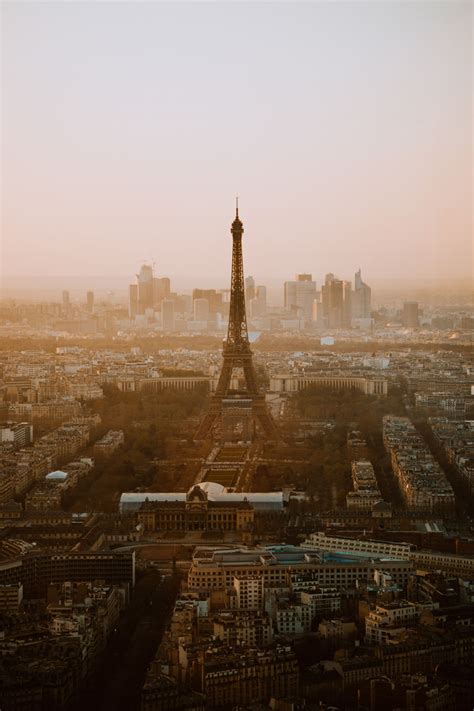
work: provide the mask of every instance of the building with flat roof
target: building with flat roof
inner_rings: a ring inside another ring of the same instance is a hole
[[[2,422],[0,425],[0,443],[12,443],[16,449],[30,445],[33,441],[33,425],[27,422]]]
[[[379,540],[372,540],[365,538],[359,538],[336,536],[332,536],[322,532],[314,532],[301,545],[302,548],[307,549],[331,552],[344,552],[352,554],[361,555],[389,556],[405,560],[410,560],[410,553],[413,548],[412,544],[399,542],[390,542]]]
[[[103,581],[108,584],[118,584],[127,583],[132,588],[135,584],[135,552],[100,552],[96,551],[83,553],[74,551],[50,554],[34,552],[33,546],[22,541],[16,541],[15,551],[10,544],[10,554],[6,557],[0,556],[0,585],[8,585],[22,583],[25,599],[44,597],[48,586],[54,582],[66,582]]]
[[[387,571],[398,585],[404,586],[413,570],[412,562],[399,557],[383,555],[313,551],[298,546],[282,545],[278,546],[222,548],[224,547],[196,547],[188,577],[189,589],[198,590],[227,589],[233,586],[234,579],[250,575],[263,577],[264,587],[290,587],[291,575],[311,573],[315,576],[313,583],[317,582],[322,585],[332,586],[338,589],[355,588],[359,582],[372,582],[377,570]]]

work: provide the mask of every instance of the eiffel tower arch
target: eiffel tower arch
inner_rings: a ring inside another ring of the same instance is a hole
[[[264,394],[258,387],[248,335],[245,302],[245,293],[242,246],[243,225],[239,217],[238,202],[236,204],[236,215],[231,227],[233,245],[232,252],[231,291],[227,337],[223,349],[223,363],[216,390],[211,396],[209,406],[202,419],[195,437],[196,441],[211,438],[218,426],[224,433],[232,427],[232,423],[238,421],[240,412],[242,420],[247,420],[244,430],[246,438],[258,436],[274,440],[279,439],[279,434],[275,423],[267,408]],[[242,370],[244,387],[236,391],[231,388],[233,372],[237,369]],[[226,435],[231,437],[229,430]]]

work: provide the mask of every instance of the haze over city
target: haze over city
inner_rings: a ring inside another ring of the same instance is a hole
[[[0,710],[13,711],[474,711],[474,298],[472,275],[472,2],[449,0],[286,2],[0,1],[2,43],[1,122],[0,409]]]
[[[360,265],[369,281],[388,279],[469,279],[472,273],[472,71],[471,54],[472,4],[468,2],[406,3],[2,3],[2,279],[8,293],[20,288],[68,287],[75,282],[93,288],[130,281],[142,262],[156,262],[157,273],[169,275],[180,288],[228,285],[229,220],[238,194],[245,223],[244,248],[247,271],[263,282],[287,279],[305,269],[321,277],[330,270],[350,279]]]

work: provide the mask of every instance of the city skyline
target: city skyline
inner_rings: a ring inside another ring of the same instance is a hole
[[[35,302],[48,301],[57,302],[61,300],[61,292],[65,289],[69,291],[73,302],[77,303],[85,300],[87,291],[92,290],[99,298],[127,303],[129,298],[129,284],[134,278],[142,265],[137,261],[137,267],[128,274],[93,276],[74,276],[68,275],[39,278],[30,277],[25,284],[19,284],[15,278],[0,280],[0,297],[6,300],[10,299]],[[461,279],[385,279],[369,278],[376,300],[381,304],[387,301],[402,301],[416,296],[430,300],[436,297],[443,297],[468,299],[472,291],[472,282],[471,278]],[[172,286],[180,293],[191,295],[194,289],[213,289],[219,291],[228,291],[228,273],[220,278],[208,278],[198,275],[194,280],[171,276]],[[258,281],[265,281],[269,303],[279,306],[284,306],[284,285],[287,280],[295,277],[297,270],[279,278],[260,279],[257,274]],[[319,287],[324,284],[325,275],[317,273],[314,277]],[[346,276],[350,279],[354,279],[354,271]],[[339,272],[338,276],[345,279],[345,274]],[[366,280],[366,273],[362,265],[363,276]]]
[[[103,1],[1,0],[0,346],[0,711],[136,711],[249,709],[473,711],[474,705],[474,292],[472,288],[472,3],[465,0],[337,0]]]
[[[230,289],[219,290],[194,288],[191,295],[180,294],[173,290],[171,280],[167,277],[158,277],[154,270],[155,265],[143,264],[136,275],[136,282],[129,285],[128,313],[130,321],[140,326],[144,326],[159,322],[162,330],[167,332],[191,328],[198,331],[223,328],[228,317],[228,339],[236,340],[238,336],[230,334],[238,323],[245,332],[244,340],[248,346],[247,320],[256,328],[274,328],[278,325],[285,329],[312,327],[349,328],[354,327],[371,328],[373,324],[371,308],[371,287],[363,281],[360,267],[354,276],[354,292],[352,288],[352,281],[342,281],[332,273],[326,274],[319,292],[312,274],[308,272],[297,274],[294,281],[284,281],[284,301],[280,319],[269,320],[267,286],[256,282],[252,275],[244,277],[242,241],[244,232],[236,197],[236,213],[231,226],[232,242],[232,267]],[[67,289],[63,294],[63,309],[66,314],[71,315],[70,293]],[[87,292],[88,312],[92,312],[89,306],[91,292]]]
[[[227,271],[227,216],[235,194],[239,194],[247,226],[244,248],[249,271],[264,281],[306,268],[321,275],[333,270],[344,277],[362,266],[368,278],[468,278],[472,275],[471,210],[470,3],[377,4],[228,4],[224,5],[6,3],[2,3],[3,67],[2,111],[3,159],[2,273],[6,287],[40,278],[126,275],[131,264],[156,260],[159,273],[190,280],[195,273],[213,282]]]

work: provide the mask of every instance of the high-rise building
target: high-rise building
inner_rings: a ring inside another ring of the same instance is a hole
[[[343,320],[344,290],[344,286],[343,281],[335,278],[331,285],[330,294],[329,319],[329,327],[341,327]]]
[[[144,314],[147,309],[153,308],[153,270],[150,265],[144,264],[141,268],[139,274],[137,275],[138,283],[138,314]]]
[[[245,298],[248,305],[255,297],[256,295],[255,282],[254,277],[250,276],[245,279]]]
[[[94,292],[92,291],[87,291],[86,299],[87,305],[87,310],[91,313],[93,312],[94,306]]]
[[[312,314],[312,319],[314,324],[319,328],[324,327],[325,321],[323,310],[323,303],[316,299],[313,301]]]
[[[312,278],[312,274],[298,274],[296,277],[296,306],[299,317],[304,319],[307,325],[312,321],[313,313],[313,303],[316,297],[316,283]]]
[[[161,304],[162,324],[162,331],[174,331],[175,323],[174,304],[174,300],[170,299],[164,299]]]
[[[153,305],[157,306],[161,303],[163,299],[168,298],[171,290],[170,279],[166,277],[156,278],[158,277],[153,277],[152,284],[152,299]]]
[[[343,324],[344,300],[344,286],[343,282],[335,277],[333,273],[328,273],[325,278],[325,283],[322,287],[322,294],[323,314],[325,321],[325,325],[330,328],[340,328]]]
[[[209,317],[209,301],[204,298],[196,298],[193,303],[194,311],[194,321],[208,321]]]
[[[287,311],[296,312],[297,305],[296,292],[296,281],[288,281],[284,283],[284,307]]]
[[[352,320],[352,285],[350,281],[344,281],[344,296],[343,311],[342,324],[344,328],[350,328]]]
[[[150,313],[158,309],[163,299],[168,299],[171,295],[171,287],[169,278],[165,277],[158,278],[154,276],[153,267],[147,264],[143,264],[137,277],[137,283],[129,286],[129,316],[133,319],[137,315],[142,315],[146,313]]]
[[[359,319],[371,318],[371,288],[363,282],[360,268],[355,274],[354,289],[352,296],[352,317]]]
[[[214,289],[193,289],[193,301],[197,299],[207,299],[209,308],[209,313],[215,314],[218,313],[223,313],[223,293]]]
[[[267,290],[266,286],[262,285],[258,285],[256,288],[256,292],[255,297],[259,303],[262,314],[260,315],[265,315],[267,306]]]
[[[417,328],[419,325],[419,306],[418,302],[411,301],[403,303],[402,319],[403,325],[408,328]]]
[[[284,283],[284,305],[285,309],[291,312],[293,316],[304,319],[307,324],[313,321],[313,303],[317,296],[317,287],[316,282],[312,280],[312,275],[308,273],[297,274],[294,281],[289,281]]]

